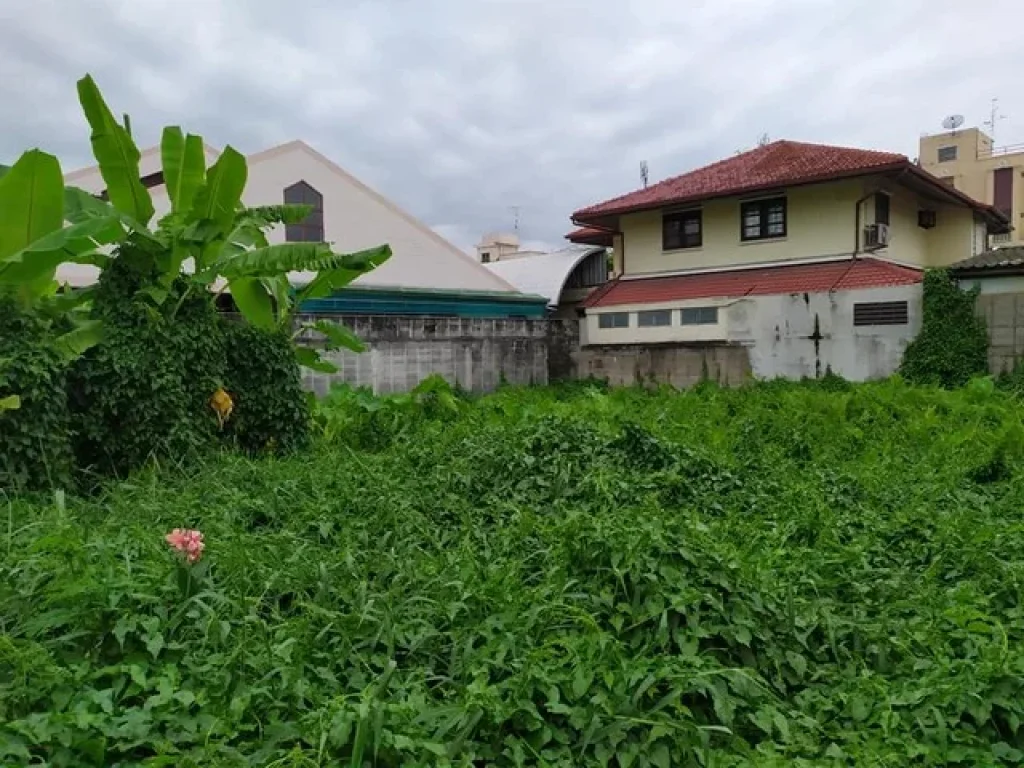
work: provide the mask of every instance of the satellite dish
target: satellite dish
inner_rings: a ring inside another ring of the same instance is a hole
[[[954,131],[958,128],[963,125],[965,120],[963,115],[956,114],[948,116],[944,119],[942,124],[945,129],[952,131]]]

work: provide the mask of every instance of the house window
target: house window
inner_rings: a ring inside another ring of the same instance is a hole
[[[286,225],[286,241],[291,242],[324,242],[323,205],[323,196],[304,180],[284,189],[284,200],[286,204],[307,205],[312,209],[308,216],[299,223]]]
[[[491,254],[488,252],[482,252],[481,257],[482,263],[489,263],[491,260]]]
[[[671,310],[653,310],[651,311],[642,311],[638,312],[638,327],[652,327],[667,326],[671,325]]]
[[[706,306],[702,307],[695,307],[683,308],[681,311],[681,321],[682,325],[713,325],[718,323],[718,307],[714,306]]]
[[[741,241],[753,241],[786,236],[787,228],[787,218],[786,197],[768,199],[745,202],[741,204]]]
[[[616,312],[614,313],[604,313],[599,315],[598,319],[599,328],[604,329],[629,328],[629,313],[625,312]]]
[[[854,326],[883,326],[904,325],[908,324],[908,303],[904,301],[859,303],[854,305],[854,315],[853,322]]]
[[[700,247],[702,243],[702,213],[699,209],[666,214],[663,217],[663,251]]]
[[[958,147],[954,145],[955,146],[938,147],[937,158],[939,163],[955,161],[958,156]]]
[[[890,197],[887,193],[875,193],[874,201],[875,205],[875,223],[889,225],[890,223]]]

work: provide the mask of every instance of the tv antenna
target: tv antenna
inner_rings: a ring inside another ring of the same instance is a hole
[[[956,130],[963,125],[965,120],[963,115],[957,114],[949,115],[943,120],[942,124],[945,129],[950,131],[955,134]]]
[[[509,210],[513,213],[514,221],[514,232],[518,234],[520,226],[520,218],[521,206],[517,205],[512,205],[514,206],[509,206]]]
[[[982,124],[988,128],[989,135],[993,140],[994,144],[995,131],[998,121],[1006,119],[1006,116],[1000,113],[998,105],[998,98],[993,98],[991,101],[991,107],[990,118]]]
[[[640,166],[640,174],[643,188],[647,188],[649,181],[649,169],[647,161],[641,161]]]

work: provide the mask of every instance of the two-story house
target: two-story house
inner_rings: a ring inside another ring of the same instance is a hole
[[[949,265],[986,250],[988,235],[1008,231],[1007,216],[951,187],[899,154],[784,141],[778,141],[573,213],[572,222],[582,228],[569,238],[612,237],[616,278],[588,298],[581,321],[582,371],[620,382],[650,378],[686,385],[703,374],[731,380],[750,373],[760,378],[817,376],[829,370],[855,381],[889,375],[897,369],[906,345],[920,327],[922,269]]]

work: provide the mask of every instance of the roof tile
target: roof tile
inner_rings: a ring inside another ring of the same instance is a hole
[[[822,292],[915,284],[922,280],[922,271],[871,258],[860,258],[828,262],[652,278],[620,280],[607,284],[603,290],[593,293],[585,304],[588,308],[632,304],[647,304],[703,298],[731,298],[740,296]]]
[[[670,204],[852,175],[884,168],[910,164],[908,158],[902,154],[780,140],[633,192],[577,211],[572,217],[582,222],[591,217]]]

